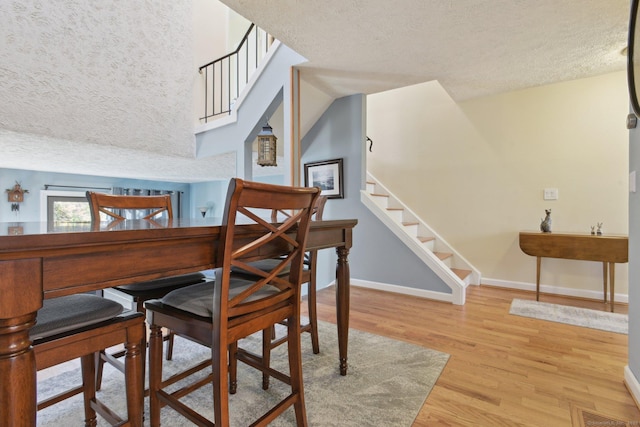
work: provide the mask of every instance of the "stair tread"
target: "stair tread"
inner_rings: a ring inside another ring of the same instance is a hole
[[[429,242],[435,240],[435,237],[425,236],[418,236],[417,238],[423,243]]]
[[[414,226],[420,224],[417,222],[402,222],[402,225],[405,226]]]
[[[454,255],[452,253],[440,252],[434,252],[434,253],[440,260],[444,260]]]
[[[400,211],[404,210],[404,208],[398,207],[388,207],[385,209],[392,211]]]
[[[388,197],[390,196],[386,194],[374,193],[370,193],[371,196],[384,197]]]
[[[452,271],[462,280],[463,280],[473,272],[470,270],[454,268],[451,268]]]

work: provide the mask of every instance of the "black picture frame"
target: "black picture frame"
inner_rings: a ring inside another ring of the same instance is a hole
[[[325,196],[329,199],[335,198],[344,199],[343,166],[343,158],[335,159],[317,162],[312,162],[304,164],[304,169],[305,187],[311,187],[316,186],[321,188],[321,194]]]
[[[637,25],[639,8],[638,7],[639,0],[633,0],[631,4],[627,50],[627,76],[630,101],[633,110],[636,115],[640,116],[640,105],[639,101],[640,97],[640,88],[638,85],[637,77],[640,76],[640,65],[636,64],[636,49],[640,49],[640,35],[637,30]]]

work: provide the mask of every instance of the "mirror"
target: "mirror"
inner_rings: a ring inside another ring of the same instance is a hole
[[[631,6],[627,51],[627,74],[630,100],[633,110],[636,115],[640,116],[640,105],[638,101],[640,97],[640,89],[637,85],[640,81],[636,81],[636,76],[640,77],[640,65],[635,63],[636,54],[640,55],[640,35],[636,30],[636,24],[638,20],[638,4],[640,0],[633,0]],[[637,48],[638,52],[635,52]]]

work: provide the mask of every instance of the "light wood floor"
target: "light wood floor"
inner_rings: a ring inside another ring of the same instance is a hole
[[[471,286],[467,292],[467,303],[463,306],[355,287],[351,290],[350,328],[366,331],[442,351],[452,355],[415,421],[414,426],[508,426],[571,427],[571,410],[575,405],[629,421],[631,425],[640,425],[640,412],[623,382],[623,369],[628,363],[627,336],[584,328],[508,315],[512,298],[535,299],[534,293],[483,286]],[[320,319],[335,323],[335,288],[331,287],[318,292],[318,315]],[[584,300],[543,295],[543,301],[596,309],[607,309],[603,303]],[[627,305],[617,303],[616,312],[627,313]]]

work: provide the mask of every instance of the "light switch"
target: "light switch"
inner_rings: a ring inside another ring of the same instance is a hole
[[[557,200],[558,198],[558,189],[556,188],[545,188],[543,192],[543,196],[544,200]]]
[[[636,191],[636,171],[631,171],[629,175],[629,192],[631,193],[635,193]]]

